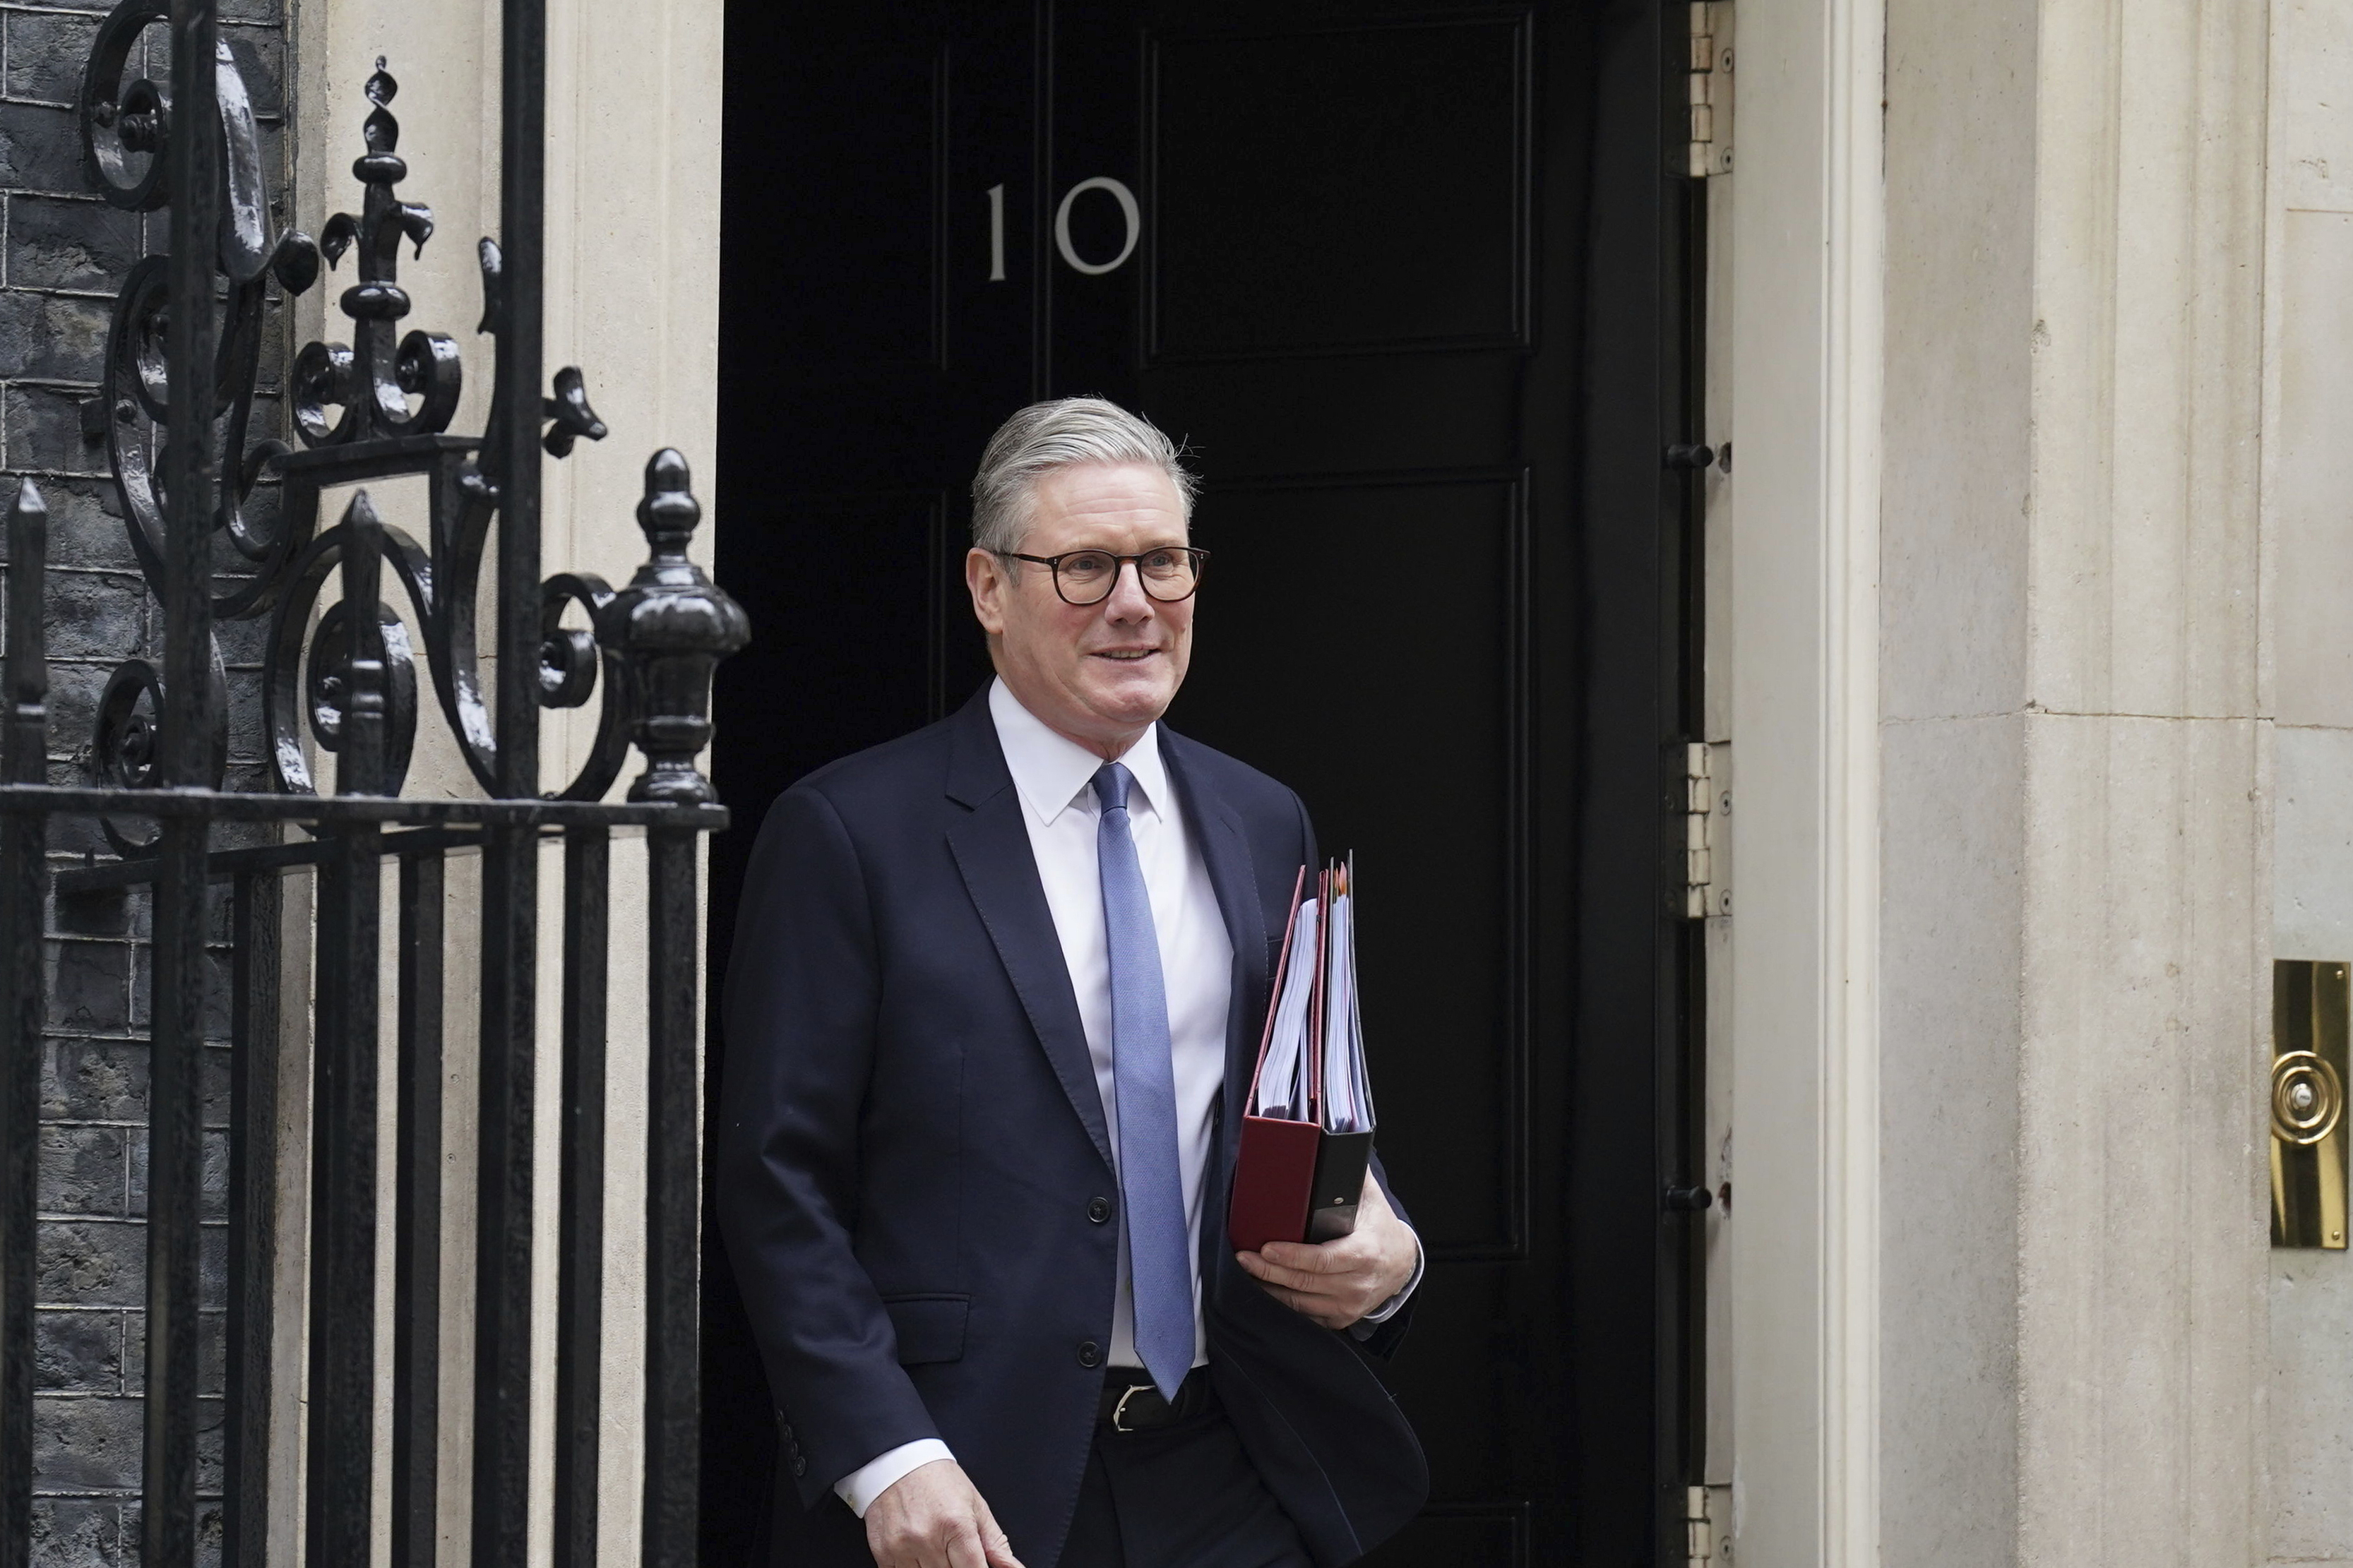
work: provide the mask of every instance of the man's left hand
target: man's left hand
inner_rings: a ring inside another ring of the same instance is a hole
[[[1382,1305],[1409,1283],[1416,1268],[1419,1247],[1412,1231],[1397,1216],[1368,1171],[1358,1207],[1356,1226],[1349,1236],[1320,1244],[1271,1242],[1261,1251],[1237,1253],[1239,1264],[1279,1300],[1324,1328],[1344,1331]]]

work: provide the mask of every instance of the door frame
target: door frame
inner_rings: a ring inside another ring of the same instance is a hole
[[[1739,24],[1737,188],[1734,208],[1729,435],[1739,434],[1730,557],[1729,647],[1711,647],[1710,665],[1727,670],[1740,805],[1731,822],[1739,880],[1730,990],[1738,1221],[1728,1225],[1732,1303],[1732,1357],[1734,1528],[1744,1562],[1856,1568],[1878,1562],[1880,1169],[1877,993],[1879,879],[1878,587],[1884,222],[1882,103],[1885,15],[1880,0],[1744,0]]]
[[[1763,1504],[1742,1545],[1766,1562],[1867,1561],[1875,1523],[1876,1216],[1875,1016],[1870,990],[1876,891],[1876,525],[1878,401],[1879,141],[1865,110],[1879,91],[1881,14],[1852,0],[1800,0],[1790,9],[1744,0],[1741,169],[1753,196],[1734,224],[1746,269],[1734,290],[1738,363],[1768,372],[1735,384],[1733,422],[1741,428],[1742,530],[1736,535],[1737,661],[1709,661],[1733,670],[1736,734],[1752,737],[1741,758],[1742,919],[1735,922],[1735,971],[1778,986],[1737,985],[1730,1028],[1750,1049],[1735,1069],[1736,1093],[1749,1113],[1741,1145],[1741,1220],[1734,1279],[1742,1305],[1734,1345],[1746,1494]],[[1697,1044],[1660,1038],[1662,1058],[1696,1055]],[[1661,1556],[1679,1556],[1680,1530],[1661,1534]],[[1831,1557],[1833,1535],[1855,1548]],[[731,922],[713,910],[714,937]]]

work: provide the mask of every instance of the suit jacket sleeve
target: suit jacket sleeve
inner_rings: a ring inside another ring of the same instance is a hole
[[[1355,1342],[1365,1354],[1385,1361],[1392,1358],[1404,1342],[1421,1288],[1417,1284],[1394,1314]],[[1411,1222],[1377,1153],[1372,1160],[1372,1173],[1399,1220],[1411,1226]]]
[[[873,1283],[855,1255],[860,1120],[870,1075],[880,996],[880,964],[869,894],[853,842],[833,805],[818,791],[799,787],[780,797],[763,826],[746,877],[726,984],[723,1016],[726,1047],[715,1177],[722,1229],[778,1408],[784,1446],[806,1506],[823,1500],[837,1480],[888,1449],[940,1434],[898,1359],[894,1329]]]

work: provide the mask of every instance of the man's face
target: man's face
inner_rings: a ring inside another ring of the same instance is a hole
[[[1123,565],[1111,595],[1092,606],[1068,605],[1057,593],[1050,568],[1030,562],[1009,562],[976,548],[967,556],[967,580],[977,618],[989,636],[995,666],[1015,697],[1050,728],[1106,756],[1117,755],[1166,710],[1183,679],[1188,664],[1195,600],[1163,603],[1145,595],[1134,567]],[[1034,485],[1031,524],[1019,548],[1024,554],[1052,557],[1082,549],[1127,555],[1188,542],[1181,500],[1168,478],[1153,466],[1088,464],[1052,470]]]

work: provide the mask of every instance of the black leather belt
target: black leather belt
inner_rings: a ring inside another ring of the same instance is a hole
[[[1216,1400],[1207,1367],[1195,1367],[1181,1383],[1173,1404],[1162,1396],[1147,1373],[1139,1368],[1113,1367],[1107,1370],[1098,1410],[1099,1422],[1119,1432],[1133,1432],[1165,1427],[1202,1414],[1212,1407]]]

